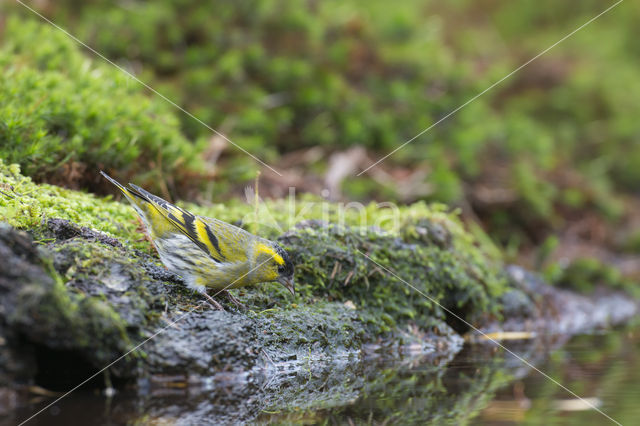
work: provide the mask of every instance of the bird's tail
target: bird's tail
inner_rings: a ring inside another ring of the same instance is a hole
[[[143,196],[136,191],[132,189],[127,188],[120,184],[119,182],[112,178],[104,172],[100,170],[100,174],[117,187],[134,206],[140,206],[141,201],[148,202],[148,200]]]

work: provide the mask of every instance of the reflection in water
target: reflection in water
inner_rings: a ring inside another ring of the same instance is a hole
[[[555,351],[538,367],[580,396],[587,398],[605,413],[623,425],[638,424],[640,417],[640,330],[637,327],[604,334],[576,336],[566,345]],[[512,424],[519,420],[524,424],[548,424],[571,425],[614,424],[604,416],[560,389],[553,383],[536,373],[531,374],[498,390],[493,400],[476,421],[481,424],[494,425]],[[505,412],[501,413],[494,408],[502,404],[509,404],[513,407],[522,398],[529,399],[530,408],[513,411],[514,417],[505,419]]]
[[[34,420],[31,424],[146,424],[151,422],[167,424],[226,423],[345,424],[423,424],[427,422],[457,424],[471,423],[493,425],[530,424],[609,424],[609,420],[572,397],[553,383],[525,366],[520,361],[490,344],[466,346],[453,360],[428,358],[394,361],[372,358],[358,364],[350,357],[330,364],[310,360],[305,367],[257,378],[243,375],[220,375],[210,382],[197,388],[179,383],[160,389],[151,388],[141,395],[123,390],[110,400],[89,391],[77,392]],[[581,396],[585,397],[622,424],[637,424],[640,413],[640,330],[636,328],[595,335],[577,336],[556,350],[563,342],[540,339],[509,343],[508,347]],[[34,400],[31,405],[22,409],[11,417],[0,417],[0,423],[11,424],[26,417],[47,402]]]

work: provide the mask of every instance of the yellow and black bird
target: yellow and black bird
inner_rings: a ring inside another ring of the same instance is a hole
[[[225,293],[235,303],[239,305],[238,301],[226,290],[264,282],[277,281],[285,286],[291,293],[295,294],[293,277],[294,267],[287,252],[275,242],[254,235],[240,228],[220,220],[195,215],[160,198],[131,183],[125,187],[103,172],[99,173],[120,189],[132,205],[142,220],[156,248],[161,260],[166,267],[182,277],[188,287],[202,294],[218,309],[223,309],[205,290],[209,288]]]

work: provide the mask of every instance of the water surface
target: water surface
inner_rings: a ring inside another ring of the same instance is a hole
[[[378,356],[357,364],[350,359],[329,363],[310,360],[308,368],[257,378],[222,376],[205,386],[194,390],[179,383],[163,389],[150,389],[142,396],[127,390],[118,392],[113,398],[106,398],[95,390],[79,390],[28,423],[33,425],[100,424],[193,424],[198,423],[317,424],[449,424],[512,425],[524,424],[569,425],[615,424],[613,422],[503,350],[490,343],[469,345],[451,359],[428,357],[388,360]],[[640,328],[635,327],[603,333],[575,336],[566,343],[562,337],[504,342],[509,348],[617,421],[626,424],[640,424]],[[48,403],[51,399],[34,397],[31,404],[21,409],[13,416],[0,419],[0,423],[15,424]]]

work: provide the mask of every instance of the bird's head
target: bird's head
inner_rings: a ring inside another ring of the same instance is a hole
[[[281,246],[276,243],[271,241],[263,240],[256,244],[256,249],[255,265],[261,265],[257,267],[257,271],[262,281],[276,281],[280,283],[295,296],[294,276],[294,266],[287,252]]]

